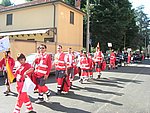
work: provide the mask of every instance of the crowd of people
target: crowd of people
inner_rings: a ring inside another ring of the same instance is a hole
[[[64,92],[68,93],[70,89],[73,85],[73,81],[76,74],[78,73],[79,77],[80,77],[79,82],[82,84],[88,82],[88,80],[93,79],[93,71],[95,70],[97,74],[97,79],[100,79],[101,75],[103,74],[100,72],[106,69],[106,62],[104,58],[104,55],[100,49],[100,45],[97,45],[96,50],[93,57],[90,53],[88,53],[82,50],[81,49],[80,54],[75,54],[72,50],[72,48],[68,48],[68,52],[64,53],[61,45],[57,45],[57,52],[55,55],[53,63],[52,60],[51,56],[47,53],[46,52],[47,47],[43,44],[42,44],[37,48],[38,52],[37,55],[32,65],[26,62],[26,56],[22,53],[18,54],[17,57],[17,61],[19,61],[20,65],[15,71],[14,74],[15,79],[16,77],[18,95],[16,104],[13,113],[20,113],[20,110],[22,106],[22,104],[26,104],[27,109],[26,113],[32,113],[33,109],[32,104],[27,93],[22,90],[24,85],[25,79],[25,78],[29,77],[33,82],[36,86],[33,90],[38,91],[38,97],[35,103],[40,103],[44,101],[44,99],[43,95],[46,94],[47,98],[46,102],[50,99],[51,93],[50,89],[46,86],[46,80],[48,79],[52,66],[55,66],[55,71],[57,86],[57,90],[56,95],[60,95]],[[10,50],[7,51],[3,53],[5,53],[5,57],[0,60],[0,66],[2,71],[3,69],[4,76],[6,81],[5,82],[7,90],[3,93],[7,96],[11,91],[10,87],[11,81],[9,80],[7,66],[8,63],[12,71],[15,64],[15,60],[11,57],[10,52]],[[115,68],[116,56],[113,50],[112,50],[110,54],[110,61],[109,68]]]

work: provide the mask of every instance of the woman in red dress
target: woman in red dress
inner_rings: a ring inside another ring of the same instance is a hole
[[[17,91],[18,93],[17,102],[14,110],[13,113],[20,113],[20,110],[23,104],[24,103],[27,108],[28,109],[24,112],[27,113],[31,113],[31,112],[33,113],[33,108],[30,100],[28,94],[27,96],[27,92],[23,92],[22,89],[24,84],[25,78],[25,77],[29,76],[30,78],[31,73],[27,74],[26,73],[27,70],[31,68],[31,65],[30,64],[25,62],[26,60],[25,56],[21,53],[22,54],[18,54],[17,60],[19,61],[21,65],[20,66],[16,71],[15,75],[17,84]]]

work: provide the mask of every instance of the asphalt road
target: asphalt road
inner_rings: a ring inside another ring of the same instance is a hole
[[[150,60],[146,60],[141,64],[131,64],[130,66],[122,67],[116,70],[111,70],[103,72],[102,78],[99,80],[95,79],[86,84],[80,84],[78,81],[78,77],[76,77],[76,79],[73,84],[75,89],[71,89],[69,93],[65,95],[57,96],[55,95],[56,89],[56,87],[55,78],[53,74],[47,81],[47,86],[52,90],[52,94],[51,99],[49,102],[45,102],[41,104],[35,104],[34,102],[39,94],[31,94],[30,98],[33,104],[34,110],[38,113],[93,113],[150,113]],[[7,96],[2,95],[4,90],[5,90],[5,86],[3,85],[3,81],[4,82],[2,77],[0,77],[0,113],[12,113],[13,110],[16,102],[16,95],[17,97],[16,88],[16,83],[11,84],[11,88],[13,92],[11,95]],[[26,108],[24,105],[21,110],[21,113],[25,113],[24,112]],[[96,78],[96,73],[94,73],[94,78]]]

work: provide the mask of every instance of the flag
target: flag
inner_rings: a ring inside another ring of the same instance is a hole
[[[100,48],[100,45],[98,41],[97,48],[101,49]]]
[[[0,52],[8,50],[9,47],[10,49],[10,46],[9,37],[5,37],[1,39],[0,40]]]
[[[15,77],[14,76],[10,67],[10,63],[9,65],[8,60],[6,60],[6,67],[8,79],[10,83],[12,83]]]
[[[80,9],[81,4],[81,0],[75,0],[75,7],[79,9]]]
[[[24,84],[22,90],[22,92],[27,92],[28,94],[33,92],[36,86],[28,76],[25,78]]]

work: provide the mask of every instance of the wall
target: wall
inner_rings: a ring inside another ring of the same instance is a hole
[[[12,57],[16,59],[16,57],[18,53],[22,53],[26,55],[29,55],[31,53],[35,53],[38,46],[42,43],[42,44],[46,44],[47,48],[47,52],[50,52],[55,53],[55,44],[53,43],[48,42],[50,43],[37,42],[33,41],[28,41],[14,40],[10,40],[10,43],[11,47],[10,48]],[[0,60],[3,56],[3,53],[1,51],[0,56]]]
[[[22,30],[33,29],[44,28],[48,28],[53,27],[54,17],[53,19],[54,15],[53,17],[54,11],[54,6],[49,4],[44,5],[31,7],[25,9],[25,8],[14,10],[6,12],[4,12],[0,13],[0,32],[9,31]],[[6,18],[7,14],[13,14],[13,25],[10,25],[6,26]]]
[[[83,45],[83,14],[80,13],[72,9],[60,4],[57,4],[57,25],[56,23],[57,29],[57,42],[55,43],[60,44],[63,46],[64,46],[64,50],[67,50],[68,47],[72,47],[74,50],[78,50],[82,49]],[[74,24],[70,24],[70,11],[74,12]]]

